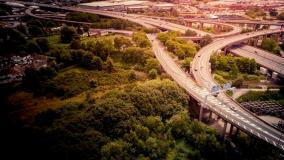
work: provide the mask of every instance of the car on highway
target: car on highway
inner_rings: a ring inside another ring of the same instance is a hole
[[[230,109],[234,111],[238,111],[237,110],[234,106],[230,106]]]

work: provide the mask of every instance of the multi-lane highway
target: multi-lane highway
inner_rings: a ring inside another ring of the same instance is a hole
[[[205,87],[208,92],[212,88],[210,87],[217,85],[212,76],[211,71],[211,67],[209,61],[211,56],[218,50],[229,45],[246,40],[247,39],[267,34],[270,34],[284,32],[284,30],[279,29],[275,30],[265,30],[251,33],[243,34],[238,35],[217,40],[206,46],[201,49],[197,54],[194,59],[192,63],[193,75],[197,83],[201,86]],[[221,92],[217,98],[217,102],[224,101],[227,103],[226,107],[229,108],[231,107],[239,109],[236,111],[230,111],[234,114],[228,114],[229,119],[231,118],[238,122],[243,122],[249,125],[243,128],[245,130],[257,136],[274,145],[283,150],[284,150],[284,143],[282,133],[277,130],[261,120],[246,110],[240,107],[240,105],[236,102]],[[242,115],[242,118],[237,116]]]
[[[239,56],[251,58],[255,59],[257,63],[266,68],[272,71],[276,72],[281,75],[284,76],[284,58],[281,57],[268,52],[251,46],[245,45],[240,45],[242,46],[237,46],[230,49],[229,50],[230,52],[235,54]]]
[[[117,12],[98,10],[93,9],[78,7],[62,7],[45,4],[41,4],[29,2],[13,1],[14,2],[24,4],[30,6],[37,6],[47,8],[59,9],[69,11],[91,13],[104,16],[122,19],[125,19],[149,28],[153,28],[153,26],[169,30],[178,31],[184,34],[186,30],[190,30],[194,31],[200,36],[208,35],[221,37],[230,35],[238,33],[240,33],[241,29],[237,27],[233,27],[233,32],[225,33],[225,35],[216,35],[203,31],[199,30],[189,27],[169,22],[159,19],[155,19],[135,14],[130,14]],[[0,2],[6,2],[9,0],[0,0]],[[31,10],[27,13],[31,14]]]
[[[201,49],[197,54],[192,63],[193,74],[195,81],[191,79],[189,75],[184,72],[166,52],[166,51],[159,41],[157,40],[155,35],[148,35],[148,36],[152,43],[154,53],[167,73],[194,98],[202,104],[202,105],[221,117],[228,122],[250,134],[251,134],[283,150],[284,150],[284,142],[282,133],[277,130],[255,116],[248,111],[240,107],[241,106],[221,92],[218,97],[209,96],[205,102],[206,95],[210,94],[210,90],[212,86],[217,85],[212,77],[209,60],[211,55],[218,50],[229,45],[251,38],[267,34],[284,32],[284,30],[276,29],[278,30],[266,30],[244,34],[241,34],[219,39]],[[71,11],[85,12],[117,18],[126,19],[144,26],[147,27],[157,26],[165,29],[185,32],[189,27],[184,26],[160,20],[157,20],[149,18],[138,18],[139,15],[121,13],[88,9],[84,8],[70,7],[55,7],[50,5],[30,3],[28,5],[37,5],[37,6],[54,8],[63,9]],[[205,34],[201,31],[197,30],[199,35]],[[7,1],[5,0],[0,0],[1,1]]]
[[[254,135],[275,146],[283,150],[284,150],[284,142],[282,138],[282,133],[277,130],[266,123],[257,118],[246,110],[242,108],[236,103],[225,95],[220,93],[218,97],[208,96],[205,103],[205,97],[210,94],[209,89],[210,81],[214,81],[212,83],[215,81],[207,78],[211,78],[211,73],[207,71],[207,77],[199,77],[203,80],[202,85],[197,84],[194,80],[191,79],[189,75],[182,70],[167,53],[167,52],[160,42],[158,41],[154,35],[147,35],[152,42],[153,50],[157,58],[166,72],[182,87],[190,94],[193,98],[202,103],[203,107],[207,107],[213,112],[235,126],[248,133]],[[212,55],[205,52],[201,54]],[[208,64],[202,64],[205,66]],[[198,58],[202,58],[201,56]]]

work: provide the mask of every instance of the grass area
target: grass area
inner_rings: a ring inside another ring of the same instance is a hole
[[[233,82],[237,80],[242,80],[242,87],[246,87],[244,86],[250,87],[248,86],[255,88],[260,82],[260,81],[265,79],[265,77],[261,75],[253,74],[247,74],[239,73],[237,77],[233,77],[231,76],[229,71],[224,71],[216,70],[213,75],[214,79],[220,84],[223,84],[229,82]]]
[[[238,98],[237,101],[241,103],[243,102],[256,101],[263,101],[274,100],[278,102],[279,103],[284,106],[284,95],[282,94],[278,91],[268,91],[270,90],[262,92],[260,91],[250,91],[247,93]]]
[[[47,98],[46,96],[34,97],[32,93],[30,93],[20,90],[9,96],[8,101],[9,106],[13,106],[7,110],[9,111],[18,110],[24,110],[26,109],[36,111],[41,111],[47,108],[52,108],[60,106],[70,102],[82,102],[86,100],[86,93],[91,92],[93,97],[99,97],[106,92],[115,88],[123,88],[124,85],[131,83],[135,83],[135,81],[128,82],[128,75],[131,70],[127,70],[123,69],[117,67],[116,71],[109,73],[104,71],[88,70],[77,67],[68,67],[57,74],[54,78],[50,79],[47,83],[52,83],[56,89],[63,89],[66,95],[65,98],[52,96]],[[146,74],[142,72],[136,72],[137,77],[137,81],[144,81],[148,78]],[[94,88],[90,87],[90,80],[94,80],[98,87]]]
[[[141,66],[142,69],[136,69],[143,64],[135,63],[127,63],[122,61],[120,57],[113,56],[113,70],[109,71],[103,68],[102,70],[91,70],[85,69],[73,64],[66,68],[63,68],[58,71],[56,76],[42,82],[39,94],[28,92],[21,84],[10,93],[5,95],[5,101],[1,111],[11,113],[16,117],[29,120],[38,113],[50,108],[55,108],[63,106],[70,103],[82,103],[87,101],[89,97],[96,99],[113,90],[124,90],[126,86],[133,85],[139,82],[143,82],[149,79],[147,72],[144,69],[145,66]],[[54,35],[46,37],[49,43],[53,47],[63,47],[69,50],[69,44],[64,44],[60,43],[60,35]],[[114,39],[117,35],[107,35],[109,36],[97,37],[82,37],[80,41],[84,43],[96,41],[100,38]],[[135,78],[130,80],[129,76],[134,70]],[[106,62],[103,62],[103,66],[106,66]],[[136,44],[132,42],[134,46]],[[158,75],[158,77],[163,77]]]

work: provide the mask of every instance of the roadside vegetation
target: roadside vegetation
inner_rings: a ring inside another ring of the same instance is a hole
[[[226,55],[222,54],[214,54],[211,58],[210,60],[211,66],[212,71],[214,75],[214,79],[220,84],[223,84],[228,82],[232,82],[233,86],[238,88],[243,87],[248,83],[256,83],[260,81],[261,80],[261,76],[260,75],[257,71],[257,65],[254,59],[251,59],[243,57],[234,57],[230,54]]]
[[[246,15],[254,19],[259,18],[260,18],[260,17],[265,19],[266,15],[266,14],[264,10],[260,8],[251,8],[253,9],[248,9],[245,13]]]
[[[199,45],[192,42],[193,41],[187,41],[179,38],[177,37],[181,34],[177,32],[166,32],[164,33],[159,33],[158,35],[158,39],[166,46],[168,51],[178,58],[179,62],[186,71],[189,71],[190,69],[190,63],[200,47],[199,46]]]
[[[69,12],[71,13],[67,14],[66,19],[69,20],[83,22],[87,22],[92,23],[91,27],[94,28],[106,29],[110,28],[122,30],[145,31],[146,32],[158,32],[158,30],[151,30],[147,29],[144,27],[130,21],[122,19],[114,19],[100,16],[88,13],[74,12]]]
[[[268,88],[267,91],[262,91],[264,92],[258,91],[250,91],[247,93],[238,98],[237,101],[241,103],[243,102],[260,101],[268,101],[272,100],[276,101],[283,106],[284,106],[284,89],[283,87],[278,91],[270,91]]]
[[[1,130],[1,146],[3,153],[0,157],[12,159],[68,159],[72,160],[83,159],[89,160],[100,159],[104,160],[113,159],[196,159],[230,159],[238,155],[246,157],[246,154],[240,155],[233,150],[229,150],[230,146],[224,142],[215,130],[193,119],[193,115],[189,114],[192,108],[188,102],[188,94],[166,75],[151,50],[151,44],[147,37],[145,32],[134,32],[132,36],[125,36],[113,34],[104,36],[82,37],[82,33],[89,31],[90,26],[65,26],[56,31],[50,30],[61,25],[51,23],[47,28],[48,22],[34,20],[28,21],[27,25],[19,25],[16,29],[0,28],[0,44],[1,56],[22,55],[39,55],[47,57],[47,66],[39,69],[27,68],[24,73],[22,82],[0,85],[1,114],[0,118]],[[197,44],[179,39],[177,32],[159,33],[159,40],[165,44],[168,50],[178,57],[183,67],[189,70],[190,62],[199,48]],[[96,16],[74,14],[69,16],[70,19],[102,23]],[[255,73],[252,61],[250,59],[248,72]],[[235,60],[236,65],[231,66],[233,76],[237,75],[235,71],[239,60]],[[246,67],[240,59],[238,71]],[[127,29],[128,25],[121,22],[119,29]],[[268,155],[261,153],[257,155],[265,159]],[[214,66],[220,69],[218,65]]]
[[[271,38],[267,38],[263,40],[260,47],[265,50],[277,55],[280,55],[281,48],[278,44],[275,39]]]
[[[48,57],[49,66],[38,70],[32,69],[26,69],[22,83],[12,84],[8,86],[1,86],[2,112],[9,114],[9,118],[1,117],[1,123],[4,122],[2,135],[6,138],[1,141],[7,151],[12,150],[20,154],[9,155],[11,159],[21,156],[31,159],[64,159],[67,155],[69,159],[131,159],[178,159],[182,158],[203,159],[209,159],[226,154],[224,144],[220,139],[215,130],[208,127],[190,118],[188,108],[188,98],[184,91],[175,82],[168,80],[167,76],[163,75],[159,63],[155,58],[151,50],[151,45],[144,32],[135,32],[132,37],[113,35],[94,37],[80,37],[75,28],[70,26],[63,27],[59,34],[46,37],[34,37],[27,42],[32,44],[28,53],[40,54]],[[192,57],[196,51],[195,45],[191,50],[184,46],[186,42],[173,40],[174,44],[184,49],[183,53]]]

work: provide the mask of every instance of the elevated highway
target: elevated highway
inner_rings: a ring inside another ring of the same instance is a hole
[[[213,85],[217,85],[211,75],[209,61],[210,57],[215,51],[233,43],[247,39],[252,37],[270,33],[275,33],[282,32],[282,30],[275,31],[267,31],[257,32],[249,36],[245,35],[239,35],[218,40],[201,49],[198,53],[193,63],[193,69],[196,69],[193,74],[198,83],[192,80],[189,75],[184,72],[174,61],[166,52],[165,48],[157,41],[155,36],[151,35],[147,36],[152,40],[153,50],[157,58],[160,62],[163,67],[168,74],[195,99],[201,103],[202,107],[206,108],[218,115],[228,122],[247,133],[259,138],[275,146],[284,151],[284,141],[281,132],[271,126],[260,119],[250,112],[244,109],[237,103],[232,99],[228,97],[224,94],[220,93],[218,97],[210,96],[206,96],[210,94],[210,90]]]
[[[284,151],[284,146],[283,133],[282,133],[268,124],[258,118],[250,112],[243,108],[236,102],[221,92],[218,97],[209,96],[211,87],[218,84],[214,80],[211,74],[209,61],[212,54],[216,51],[225,47],[245,40],[251,38],[263,35],[284,32],[284,30],[276,29],[278,30],[265,30],[246,34],[242,34],[219,39],[201,49],[197,54],[192,63],[193,74],[195,81],[177,65],[171,57],[167,53],[165,49],[156,38],[156,35],[148,35],[148,38],[152,41],[153,50],[157,58],[167,73],[182,87],[195,99],[201,103],[201,108],[206,108],[213,112],[220,117],[222,117],[227,122],[246,132],[247,133],[259,138]],[[106,16],[117,18],[126,19],[140,24],[152,26],[152,25],[171,30],[184,31],[190,28],[187,27],[159,20],[154,20],[146,18],[138,19],[136,15],[118,13],[114,12],[95,10],[91,10],[74,7],[61,7],[39,4],[30,3],[30,5],[36,5],[42,7],[48,7],[60,9],[64,9],[70,11],[74,11],[91,13]],[[199,32],[200,36],[203,33]]]
[[[260,36],[268,34],[272,34],[284,32],[281,28],[276,30],[265,30],[246,34],[242,34],[238,35],[217,40],[206,46],[201,49],[197,54],[193,60],[192,65],[194,79],[195,79],[198,85],[202,86],[209,92],[212,86],[218,85],[213,78],[211,73],[210,58],[216,51],[221,49],[227,46],[232,45],[251,38]],[[282,133],[260,119],[259,118],[240,106],[239,104],[229,97],[224,94],[225,93],[220,93],[218,97],[216,98],[215,102],[225,102],[227,109],[232,108],[237,108],[237,111],[232,110],[227,112],[228,119],[232,119],[238,122],[242,122],[246,124],[243,128],[247,133],[252,133],[252,134],[281,149],[284,150],[284,143]]]
[[[230,49],[229,50],[230,52],[239,56],[251,58],[255,59],[258,64],[272,71],[276,72],[282,76],[284,76],[284,58],[281,57],[268,52],[251,46],[245,45],[240,45],[242,46],[237,46]]]

